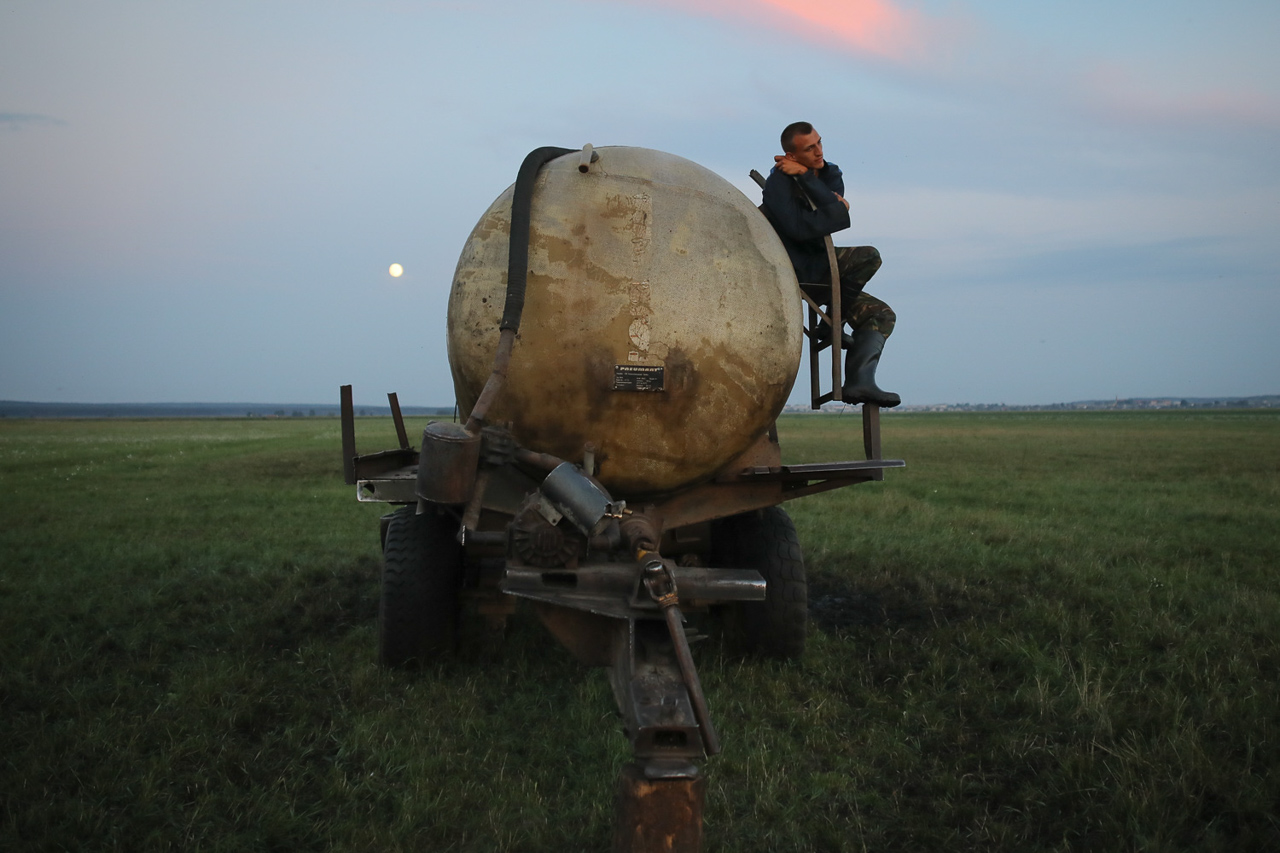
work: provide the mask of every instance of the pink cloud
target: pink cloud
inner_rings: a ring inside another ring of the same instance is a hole
[[[863,54],[894,60],[904,60],[918,57],[931,37],[933,27],[918,13],[902,10],[888,0],[631,0],[638,5],[658,5],[709,16],[732,22],[785,31],[789,34]]]
[[[841,43],[858,51],[893,59],[901,59],[918,52],[923,46],[925,39],[924,27],[919,15],[901,10],[885,0],[755,0],[759,5],[773,12],[778,21],[796,34],[814,36]]]

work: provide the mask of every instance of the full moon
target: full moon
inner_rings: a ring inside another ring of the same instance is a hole
[[[392,263],[389,268],[389,274],[393,277],[400,277],[404,272],[402,265],[398,263]]]

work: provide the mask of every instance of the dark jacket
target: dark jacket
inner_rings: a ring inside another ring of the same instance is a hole
[[[826,283],[830,281],[830,268],[823,237],[851,226],[849,212],[835,194],[845,195],[842,173],[838,166],[828,161],[822,169],[816,172],[812,169],[797,177],[787,176],[776,167],[769,174],[763,192],[763,210],[782,240],[800,282]],[[805,198],[806,193],[817,208],[812,210]]]

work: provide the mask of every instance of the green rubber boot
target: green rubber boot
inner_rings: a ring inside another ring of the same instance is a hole
[[[902,401],[898,394],[880,389],[876,384],[875,374],[886,338],[877,331],[864,329],[854,331],[852,345],[846,354],[845,367],[845,382],[842,388],[843,401],[847,404],[870,403],[889,408],[899,405]]]

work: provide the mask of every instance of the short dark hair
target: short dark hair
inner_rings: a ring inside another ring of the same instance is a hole
[[[809,122],[799,121],[788,125],[782,132],[780,140],[783,151],[789,153],[793,152],[793,141],[795,136],[802,135],[806,135],[814,132],[814,128]]]

